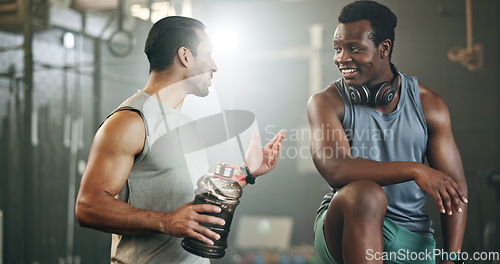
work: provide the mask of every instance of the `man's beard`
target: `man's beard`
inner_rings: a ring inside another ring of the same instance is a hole
[[[190,77],[190,81],[192,85],[191,92],[194,95],[201,97],[206,97],[209,93],[209,88],[208,90],[209,85],[208,81],[207,81],[209,77],[204,75],[211,74],[209,73],[201,73],[203,74],[194,75]]]

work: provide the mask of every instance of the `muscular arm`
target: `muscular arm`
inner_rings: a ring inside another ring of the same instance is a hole
[[[156,212],[135,208],[115,198],[123,186],[133,165],[134,157],[142,151],[144,145],[145,135],[144,123],[137,113],[130,111],[121,111],[114,114],[101,126],[96,135],[91,149],[87,166],[82,178],[75,209],[75,215],[80,225],[93,228],[98,230],[120,234],[135,235],[159,232],[180,237],[190,236],[210,244],[214,243],[208,237],[218,239],[218,235],[207,228],[200,226],[198,222],[205,222],[215,224],[221,224],[224,220],[210,216],[198,214],[198,212],[217,212],[221,209],[215,206],[186,204],[173,212]]]
[[[381,185],[388,185],[413,180],[416,176],[419,170],[423,170],[424,165],[414,162],[379,162],[357,157],[352,157],[348,140],[341,123],[344,113],[344,107],[343,102],[334,85],[332,85],[324,91],[311,97],[308,106],[308,116],[311,128],[311,150],[314,163],[320,173],[332,188],[339,188],[349,183],[360,180],[370,180],[376,182]]]
[[[466,196],[467,194],[467,185],[464,174],[460,155],[454,140],[451,128],[449,112],[447,106],[438,95],[421,86],[421,98],[422,106],[428,127],[429,135],[427,151],[427,158],[430,166],[435,169],[445,173],[451,177],[459,186]],[[452,213],[452,210],[448,209],[447,214],[441,214],[441,220],[443,232],[444,249],[448,252],[456,252],[461,249],[463,237],[465,230],[467,211],[467,204],[461,202],[458,196],[445,197],[442,198],[447,208],[451,208],[451,202],[455,203],[456,211],[463,213]]]
[[[387,185],[414,180],[421,189],[432,195],[440,211],[448,211],[452,208],[447,203],[443,204],[442,197],[446,197],[445,192],[451,194],[448,196],[459,196],[465,199],[458,186],[449,176],[442,172],[417,162],[380,162],[351,156],[349,143],[341,123],[344,113],[343,102],[334,85],[313,96],[308,103],[308,116],[311,128],[311,150],[314,163],[319,172],[332,188],[340,188],[354,181],[365,180],[374,181],[381,185]],[[460,205],[454,199],[454,205]]]

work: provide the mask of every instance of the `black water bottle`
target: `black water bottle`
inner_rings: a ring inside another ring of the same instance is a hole
[[[239,203],[239,199],[242,194],[242,188],[235,179],[234,172],[237,167],[222,163],[218,163],[216,167],[215,173],[208,174],[200,178],[197,183],[198,188],[195,191],[195,195],[194,204],[209,204],[217,206],[222,209],[220,213],[204,213],[202,214],[210,215],[221,218],[225,220],[225,225],[223,226],[200,223],[202,225],[212,230],[220,235],[220,239],[213,241],[215,245],[208,245],[196,239],[188,237],[183,239],[181,243],[183,248],[189,252],[202,257],[215,259],[222,258],[225,254],[225,250],[227,247],[227,239],[235,209]]]

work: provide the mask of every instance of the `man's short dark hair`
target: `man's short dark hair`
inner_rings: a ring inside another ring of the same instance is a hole
[[[387,7],[374,1],[366,0],[359,0],[344,6],[338,18],[339,23],[346,23],[355,22],[361,20],[367,20],[370,22],[372,30],[370,37],[373,41],[376,47],[386,39],[390,39],[392,43],[389,55],[389,60],[391,57],[395,39],[395,28],[397,24],[397,16]]]
[[[185,47],[191,51],[196,56],[196,49],[200,42],[196,29],[206,30],[206,28],[202,22],[192,18],[177,16],[172,16],[170,17],[166,17],[156,22],[150,30],[145,45],[144,51],[148,58],[150,64],[150,68],[149,72],[156,71],[161,71],[169,67],[173,63],[173,59],[181,47]]]

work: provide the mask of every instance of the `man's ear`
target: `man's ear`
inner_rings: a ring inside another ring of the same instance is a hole
[[[187,68],[190,60],[189,56],[190,54],[189,48],[188,50],[186,47],[180,47],[178,50],[177,55],[182,65],[183,64]]]
[[[390,50],[392,46],[392,41],[389,39],[387,39],[385,40],[379,44],[379,49],[381,58],[388,57],[390,52]]]

